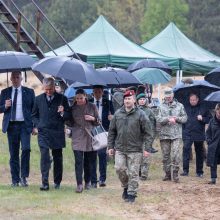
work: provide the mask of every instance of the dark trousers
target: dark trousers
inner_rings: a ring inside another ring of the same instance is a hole
[[[98,150],[97,152],[99,164],[99,175],[100,173],[99,181],[101,181],[105,182],[106,180],[107,164],[107,152],[106,154],[107,148],[103,148],[105,149]],[[97,166],[97,156],[96,156],[93,162],[92,167],[92,179],[94,183],[97,182],[97,172],[96,174]]]
[[[218,159],[220,156],[220,147],[219,145],[216,151],[215,156],[215,157],[214,161],[213,166],[210,167],[211,177],[212,178],[217,178],[217,171]]]
[[[50,171],[52,160],[53,162],[53,171],[54,183],[56,184],[60,184],[62,180],[63,170],[63,159],[62,148],[60,149],[52,149],[52,155],[53,159],[51,159],[50,154],[50,150],[51,149],[47,148],[40,147],[41,157],[40,165],[41,169],[42,180],[42,184],[47,185],[49,185],[49,169]]]
[[[74,149],[75,165],[75,172],[77,185],[78,185],[82,184],[83,180],[83,169],[84,171],[84,179],[85,183],[93,183],[94,180],[93,180],[91,175],[92,171],[92,164],[95,159],[96,155],[96,152],[94,151],[86,152],[75,150]]]
[[[10,122],[9,125],[7,132],[8,142],[9,146],[10,160],[10,168],[12,180],[12,183],[18,183],[20,180],[20,176],[23,177],[29,177],[30,165],[30,134],[27,130],[24,122]],[[21,143],[21,150],[22,150],[21,154],[21,158],[19,158],[20,145]]]
[[[183,171],[188,173],[189,172],[189,168],[190,156],[192,144],[194,143],[196,156],[196,173],[199,174],[203,174],[203,168],[204,154],[203,141],[198,141],[184,140],[183,153]]]

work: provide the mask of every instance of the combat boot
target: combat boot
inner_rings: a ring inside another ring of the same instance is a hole
[[[165,177],[164,176],[163,181],[170,181],[171,179],[171,173],[170,172],[166,172]]]
[[[173,171],[173,181],[176,183],[180,182],[179,181],[178,171]]]
[[[132,203],[136,202],[135,201],[136,196],[134,195],[128,195],[127,199],[125,199],[125,202]]]
[[[208,184],[216,184],[216,178],[211,178],[211,181],[208,182]]]
[[[127,188],[124,188],[124,190],[122,194],[122,199],[127,200],[128,197]]]

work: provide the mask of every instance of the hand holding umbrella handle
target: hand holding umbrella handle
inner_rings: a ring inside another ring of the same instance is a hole
[[[5,102],[5,109],[7,109],[11,107],[12,105],[12,101],[9,97],[9,99],[6,99]]]

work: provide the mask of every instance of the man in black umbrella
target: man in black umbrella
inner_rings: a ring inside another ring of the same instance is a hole
[[[199,98],[197,94],[193,93],[189,95],[189,105],[185,105],[185,108],[188,118],[187,122],[182,126],[183,128],[183,140],[184,144],[183,149],[183,172],[180,176],[188,176],[189,170],[189,165],[191,149],[193,142],[194,144],[196,155],[196,173],[197,177],[202,177],[203,173],[204,147],[203,148],[205,137],[205,125],[208,124],[210,119],[211,119],[211,115],[209,111],[203,107],[202,106],[199,102]]]
[[[38,132],[38,143],[40,148],[41,158],[41,163],[42,185],[39,190],[45,191],[49,190],[49,171],[51,164],[50,152],[49,151],[51,148],[52,152],[54,167],[53,165],[54,181],[54,188],[59,190],[62,179],[63,167],[63,159],[62,150],[65,146],[64,121],[71,117],[70,109],[68,103],[67,98],[62,95],[55,92],[55,83],[53,78],[44,78],[43,85],[44,93],[36,97],[32,115],[35,128],[34,129],[34,133],[37,134]]]
[[[11,77],[12,86],[2,90],[0,98],[0,113],[4,113],[2,128],[3,133],[7,133],[9,146],[10,158],[10,165],[12,181],[11,187],[19,186],[19,182],[23,187],[28,187],[27,178],[29,175],[30,151],[30,143],[31,133],[33,128],[31,114],[34,103],[35,95],[33,89],[21,86],[22,78],[21,72],[12,72]],[[21,163],[19,157],[19,153],[20,143],[22,152],[21,155]]]

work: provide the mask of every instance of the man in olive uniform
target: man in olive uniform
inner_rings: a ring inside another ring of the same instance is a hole
[[[115,150],[115,164],[116,172],[119,178],[124,189],[122,197],[126,202],[134,202],[137,195],[138,184],[139,176],[139,170],[141,162],[142,156],[144,153],[144,156],[148,156],[148,153],[143,147],[148,138],[152,138],[151,126],[149,120],[146,115],[142,110],[135,106],[135,94],[133,90],[129,90],[124,93],[124,106],[117,110],[112,119],[110,123],[108,139],[109,155],[113,155]]]
[[[149,138],[145,144],[148,147],[147,152],[149,152],[149,156],[145,157],[143,155],[140,169],[140,173],[139,173],[141,181],[142,180],[147,180],[150,166],[151,161],[151,157],[150,153],[155,153],[155,149],[154,148],[152,152],[152,145],[156,136],[156,119],[152,111],[147,105],[147,98],[145,93],[141,93],[136,97],[137,103],[139,108],[144,111],[150,122],[150,124],[153,136],[150,140]]]
[[[159,109],[159,113],[157,117],[158,122],[161,124],[160,138],[160,142],[163,158],[163,167],[165,172],[165,176],[163,180],[165,181],[173,179],[174,182],[179,182],[178,173],[181,159],[182,131],[182,124],[187,121],[187,116],[184,108],[182,104],[173,99],[174,95],[171,88],[167,88],[164,92],[164,101]]]

